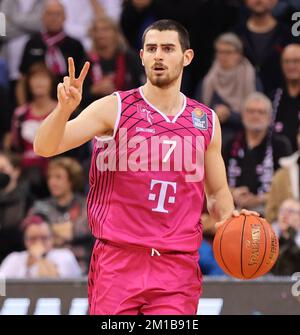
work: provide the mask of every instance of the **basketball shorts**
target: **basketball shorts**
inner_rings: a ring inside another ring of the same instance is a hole
[[[151,248],[146,248],[137,246],[121,245],[102,240],[97,240],[94,247],[90,265],[88,285],[89,311],[90,315],[115,315],[119,314],[128,315],[195,315],[202,290],[202,277],[198,263],[198,252],[188,253],[170,251],[164,252]]]

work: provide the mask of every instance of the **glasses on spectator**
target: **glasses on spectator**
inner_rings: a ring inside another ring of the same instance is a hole
[[[26,241],[31,242],[35,242],[40,240],[40,241],[44,242],[48,242],[51,238],[51,236],[47,235],[38,235],[36,236],[27,236],[25,237]]]
[[[230,55],[238,53],[239,52],[235,49],[228,50],[224,49],[216,49],[216,54],[221,55]]]
[[[283,59],[282,62],[284,65],[294,64],[295,65],[300,65],[300,58],[296,58],[292,59]]]

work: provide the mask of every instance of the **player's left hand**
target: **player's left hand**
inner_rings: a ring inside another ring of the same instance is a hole
[[[237,210],[233,210],[231,217],[237,217],[241,215],[247,215],[245,216],[251,215],[260,216],[260,214],[259,213],[255,211],[251,211],[246,209],[243,209],[239,211]],[[225,219],[216,223],[215,225],[216,229],[217,229],[225,223],[230,217],[230,216]]]

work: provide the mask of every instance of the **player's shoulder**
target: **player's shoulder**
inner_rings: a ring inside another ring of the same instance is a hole
[[[190,107],[190,110],[191,112],[195,110],[196,109],[202,110],[202,111],[207,113],[210,114],[214,114],[215,112],[210,107],[199,101],[193,98],[187,97],[186,96],[187,103],[187,107]]]

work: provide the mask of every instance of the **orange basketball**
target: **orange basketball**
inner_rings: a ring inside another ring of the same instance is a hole
[[[228,219],[217,231],[214,239],[213,246],[214,255],[216,260],[225,273],[233,277],[241,279],[252,279],[263,275],[270,271],[277,259],[279,251],[279,244],[278,239],[273,230],[271,225],[263,218],[252,215],[247,216],[242,214],[242,215]]]

